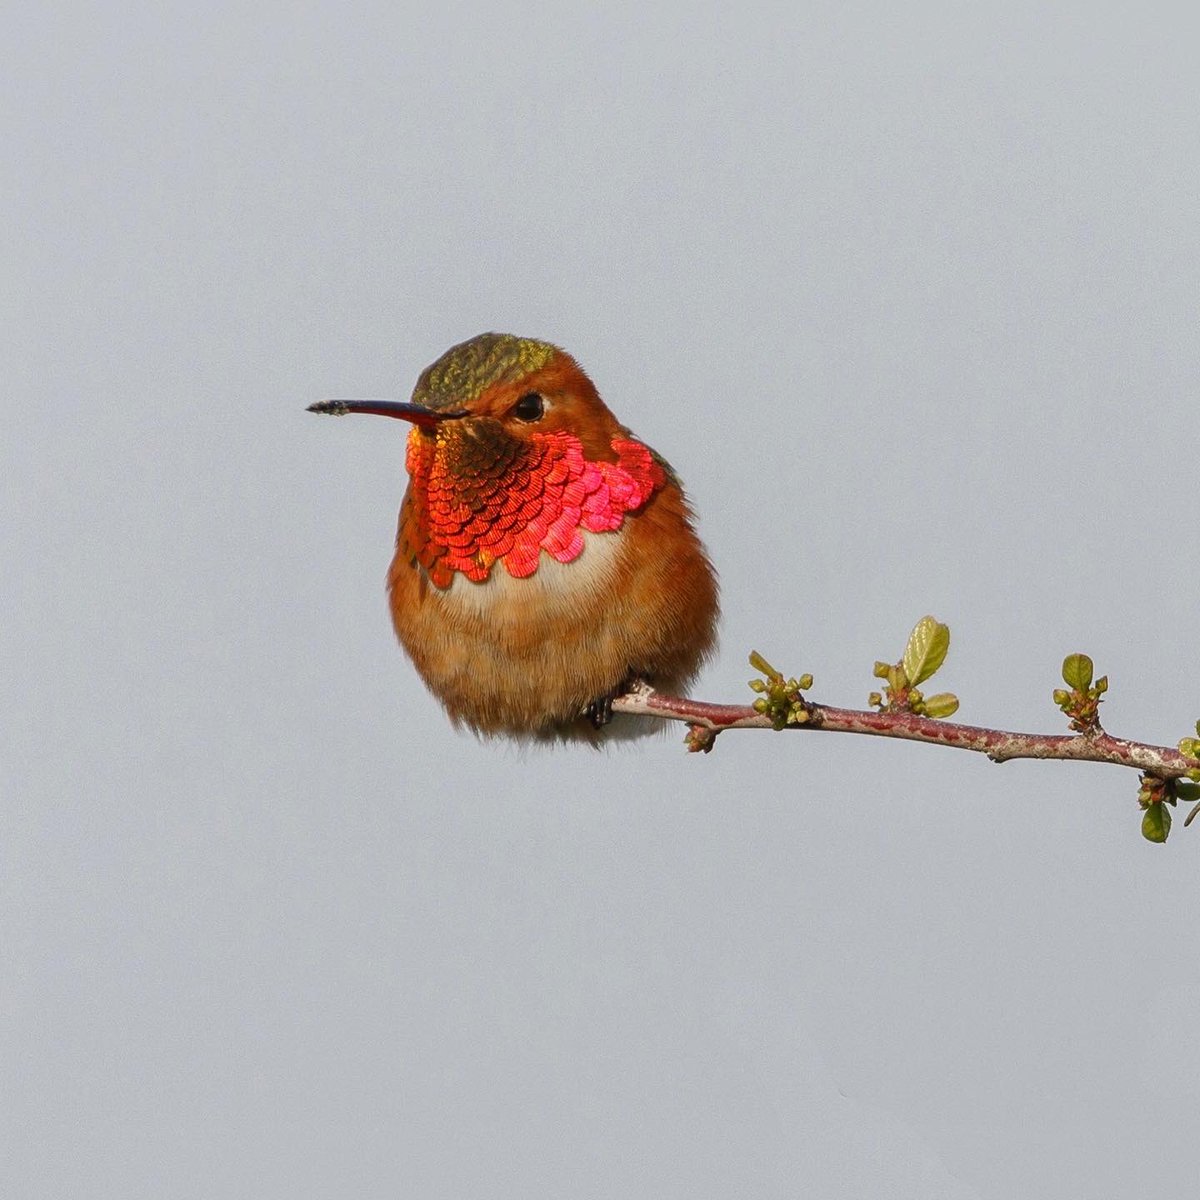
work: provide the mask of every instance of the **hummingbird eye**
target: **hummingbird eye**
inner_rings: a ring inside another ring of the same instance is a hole
[[[544,414],[545,408],[543,397],[537,393],[531,392],[520,397],[512,409],[513,414],[520,420],[524,422],[534,422],[540,420]]]

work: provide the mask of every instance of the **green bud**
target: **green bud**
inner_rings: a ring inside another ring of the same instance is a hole
[[[1062,689],[1056,689],[1053,693],[1053,697],[1055,704],[1061,708],[1067,706],[1070,702],[1070,694],[1066,691]]]
[[[758,651],[752,651],[749,657],[749,663],[754,669],[762,674],[771,678],[776,678],[780,676],[780,673],[766,661]]]
[[[935,719],[943,719],[954,714],[959,709],[959,700],[955,695],[948,693],[941,693],[924,700],[924,714]]]
[[[800,678],[798,682],[799,689],[802,691],[810,690],[813,686],[814,679],[811,673],[805,673]]]
[[[1080,653],[1076,653],[1068,656],[1064,659],[1062,667],[1062,678],[1070,687],[1081,692],[1086,690],[1090,687],[1093,676],[1094,664],[1088,655]]]
[[[1167,840],[1171,824],[1171,815],[1170,810],[1160,803],[1153,803],[1146,809],[1142,820],[1141,829],[1143,837],[1150,842],[1163,843]]]

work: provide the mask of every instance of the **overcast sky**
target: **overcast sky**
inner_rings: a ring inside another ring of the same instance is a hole
[[[1039,1198],[1189,1195],[1200,1167],[1192,1125],[1200,1093],[1200,941],[1195,910],[1200,831],[1178,828],[1165,848],[1141,841],[1134,774],[1090,765],[1011,763],[871,739],[729,733],[710,756],[684,754],[679,730],[607,753],[523,751],[454,732],[394,642],[382,588],[405,474],[398,423],[318,420],[303,409],[321,396],[407,396],[419,371],[452,343],[492,328],[555,341],[580,358],[618,415],[680,470],[724,585],[722,649],[695,690],[704,699],[748,701],[749,649],[815,679],[814,699],[860,707],[922,613],[950,623],[954,644],[939,683],[962,697],[962,720],[1053,732],[1066,728],[1050,698],[1064,654],[1086,650],[1113,682],[1102,716],[1113,733],[1174,745],[1200,715],[1196,636],[1200,29],[1178,6],[917,5],[283,5],[131,6],[33,5],[7,12],[0,83],[4,550],[0,586],[0,1193],[28,1198],[605,1197]]]

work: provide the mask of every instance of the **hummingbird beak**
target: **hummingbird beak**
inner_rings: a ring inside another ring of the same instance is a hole
[[[354,413],[360,413],[399,418],[425,429],[432,428],[444,420],[458,419],[469,415],[466,410],[445,411],[432,409],[417,403],[383,400],[329,399],[309,405],[306,411],[339,416]]]

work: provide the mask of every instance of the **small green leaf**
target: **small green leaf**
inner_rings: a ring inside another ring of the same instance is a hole
[[[950,630],[928,614],[920,620],[910,634],[903,658],[903,668],[911,686],[918,686],[933,675],[944,663],[950,645]]]
[[[1094,664],[1088,655],[1080,653],[1068,655],[1064,660],[1062,670],[1062,676],[1065,682],[1072,688],[1085,693],[1092,683]]]
[[[1180,799],[1186,802],[1194,801],[1200,798],[1200,786],[1195,783],[1177,780],[1174,784],[1174,791],[1176,796]]]
[[[779,676],[779,672],[766,661],[758,651],[752,651],[749,657],[749,662],[751,666],[765,676],[773,678]]]
[[[948,693],[941,693],[928,698],[924,702],[924,715],[936,719],[944,719],[954,714],[959,709],[959,700],[955,695]]]
[[[1171,824],[1171,813],[1162,803],[1153,803],[1146,810],[1143,816],[1141,829],[1143,837],[1150,842],[1162,843],[1167,840]]]

